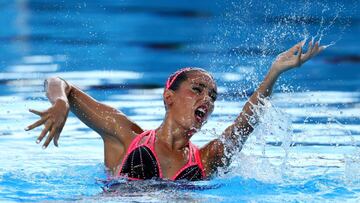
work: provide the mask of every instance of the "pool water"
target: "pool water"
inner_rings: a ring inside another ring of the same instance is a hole
[[[360,202],[360,50],[359,46],[360,20],[358,1],[277,1],[269,0],[260,3],[256,1],[221,1],[211,4],[207,1],[102,1],[6,0],[0,2],[0,71],[0,202],[38,202],[49,201],[110,202],[115,201],[132,202],[186,201],[195,202]],[[272,98],[266,102],[261,121],[247,142],[242,151],[236,154],[228,171],[219,171],[218,175],[210,180],[196,182],[140,181],[113,180],[108,183],[103,161],[103,146],[101,138],[70,114],[60,138],[58,148],[52,145],[45,151],[35,141],[42,128],[27,132],[23,129],[39,117],[28,112],[29,108],[42,110],[51,106],[44,94],[42,85],[45,78],[52,76],[60,76],[75,84],[100,101],[120,109],[145,129],[152,129],[159,126],[165,113],[162,100],[162,88],[169,74],[181,67],[192,66],[202,67],[212,72],[219,86],[219,97],[213,114],[208,122],[192,140],[197,146],[202,146],[219,135],[236,118],[247,98],[260,82],[275,56],[298,41],[315,36],[324,44],[332,44],[324,52],[300,68],[286,73],[279,79]]]

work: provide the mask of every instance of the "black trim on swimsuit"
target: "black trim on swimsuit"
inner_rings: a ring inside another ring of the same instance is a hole
[[[194,181],[198,181],[203,179],[202,175],[202,171],[201,170],[197,165],[192,165],[194,166],[191,166],[182,171],[175,179],[176,180],[184,180]]]
[[[157,161],[154,155],[150,149],[145,146],[139,146],[132,151],[129,155],[125,161],[121,171],[121,175],[122,174],[130,178],[143,179],[147,179],[158,178],[160,177],[159,168]],[[182,180],[197,181],[203,179],[201,170],[196,164],[187,168],[180,173],[174,180]]]
[[[127,177],[139,179],[151,179],[155,177],[160,177],[159,168],[155,157],[149,148],[145,146],[141,146],[136,148],[130,153],[121,170],[121,174],[123,174],[127,176]]]

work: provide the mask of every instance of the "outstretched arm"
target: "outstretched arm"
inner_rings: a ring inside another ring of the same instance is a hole
[[[37,143],[41,142],[48,132],[49,133],[43,147],[46,148],[53,139],[54,143],[57,147],[58,140],[63,127],[66,121],[69,110],[71,110],[81,121],[101,135],[104,141],[109,140],[117,141],[121,144],[126,145],[132,140],[133,136],[143,131],[142,129],[121,112],[109,106],[100,103],[76,87],[67,83],[66,81],[59,78],[50,78],[45,81],[45,86],[46,94],[53,106],[42,112],[31,109],[29,111],[40,116],[42,118],[26,128],[26,130],[30,130],[43,124],[45,126],[37,140]]]
[[[253,130],[258,121],[258,117],[256,107],[263,105],[264,98],[268,97],[271,95],[273,87],[276,81],[281,74],[286,71],[293,68],[298,67],[322,51],[325,47],[320,47],[317,41],[314,45],[311,40],[308,45],[308,49],[306,53],[302,54],[302,49],[305,42],[300,42],[288,50],[280,54],[275,60],[265,78],[258,88],[249,99],[244,106],[241,112],[232,124],[225,129],[220,139],[214,140],[202,148],[202,156],[204,159],[205,170],[210,173],[216,169],[215,168],[224,164],[221,159],[225,157],[224,154],[226,149],[228,159],[231,158],[232,152],[237,149],[241,150],[242,147],[249,135]]]
[[[256,91],[252,95],[243,107],[242,111],[236,119],[233,124],[226,128],[222,135],[225,141],[231,145],[226,147],[228,147],[230,151],[237,147],[240,150],[247,139],[250,133],[254,130],[254,126],[257,124],[259,115],[257,115],[258,111],[256,110],[257,106],[263,105],[264,98],[268,97],[271,95],[273,87],[278,78],[282,73],[296,67],[300,67],[304,63],[322,51],[325,47],[320,47],[317,41],[314,45],[311,40],[308,45],[308,49],[306,53],[302,54],[302,50],[305,42],[301,42],[297,44],[288,50],[280,54],[275,60],[265,78]]]

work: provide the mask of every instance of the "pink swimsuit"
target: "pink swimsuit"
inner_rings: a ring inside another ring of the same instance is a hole
[[[159,178],[163,178],[162,169],[161,171],[160,163],[154,148],[155,144],[156,135],[155,130],[150,130],[144,132],[140,134],[134,139],[130,145],[124,158],[121,165],[121,169],[118,175],[121,176],[125,176],[131,179],[137,180],[146,179]],[[188,161],[170,180],[179,180],[183,179],[188,180],[203,180],[206,176],[202,164],[200,157],[199,149],[194,145],[189,141],[189,152]],[[144,143],[140,141],[145,140]]]

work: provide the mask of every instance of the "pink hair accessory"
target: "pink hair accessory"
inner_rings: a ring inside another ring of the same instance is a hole
[[[188,67],[187,68],[183,68],[175,72],[175,73],[171,80],[170,81],[171,76],[169,77],[166,83],[166,89],[169,89],[170,87],[176,79],[178,76],[179,75],[184,72],[187,71],[191,70],[193,68]]]

